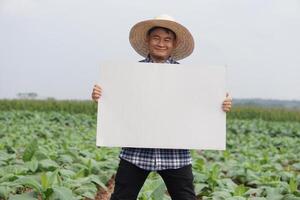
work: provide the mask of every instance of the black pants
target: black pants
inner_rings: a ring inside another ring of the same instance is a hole
[[[139,192],[141,189],[147,177],[151,171],[144,170],[136,166],[125,160],[121,159],[117,172],[115,180],[115,186],[114,191],[111,197],[111,200],[136,200]],[[166,185],[168,191],[172,199],[173,200],[196,200],[193,183],[193,177],[191,164],[179,169],[172,169],[157,171],[164,181]]]

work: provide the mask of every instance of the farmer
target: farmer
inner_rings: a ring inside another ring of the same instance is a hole
[[[151,171],[155,171],[161,176],[165,183],[169,194],[173,200],[195,200],[196,198],[193,185],[192,162],[189,150],[177,149],[132,148],[125,148],[123,147],[120,154],[120,163],[116,174],[114,191],[110,200],[135,200],[147,177]],[[192,36],[188,29],[176,22],[170,16],[162,15],[154,19],[143,21],[138,23],[131,28],[129,39],[131,44],[135,51],[145,58],[139,62],[152,63],[180,64],[177,61],[189,56],[193,51],[194,47],[194,41]],[[222,109],[226,112],[230,111],[232,100],[227,93],[222,105]],[[95,85],[92,94],[92,99],[97,102],[101,95],[102,90],[99,85]]]

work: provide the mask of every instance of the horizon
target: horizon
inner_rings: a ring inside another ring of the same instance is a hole
[[[38,100],[45,101],[49,100],[60,101],[94,101],[91,99],[59,99],[52,97],[41,98],[37,97],[38,98],[0,98],[0,100]],[[252,101],[261,101],[259,100],[266,101],[270,101],[291,102],[295,102],[300,103],[300,100],[292,99],[276,99],[258,98],[233,98],[233,101],[245,101],[249,100]]]

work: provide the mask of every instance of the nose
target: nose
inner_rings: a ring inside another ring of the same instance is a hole
[[[165,45],[163,40],[159,40],[158,45],[158,46],[163,47]]]

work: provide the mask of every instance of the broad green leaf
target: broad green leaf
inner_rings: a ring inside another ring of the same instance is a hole
[[[232,197],[226,198],[226,200],[246,200],[246,198],[239,196],[236,196]]]
[[[67,155],[62,155],[58,158],[58,162],[61,163],[67,164],[66,163],[72,164],[73,160],[72,156],[65,154]]]
[[[30,161],[34,154],[38,149],[38,143],[37,139],[33,139],[30,143],[27,144],[29,145],[27,145],[23,154],[23,159],[24,163],[26,161]]]
[[[45,152],[39,149],[39,150],[35,152],[34,156],[38,161],[42,160],[49,159],[49,155],[48,157],[47,152]]]
[[[18,177],[18,176],[11,173],[9,173],[5,175],[1,178],[0,179],[0,183],[2,183],[8,181],[13,181],[19,178]]]
[[[42,187],[44,191],[49,188],[52,188],[53,185],[57,184],[58,180],[57,181],[58,175],[58,169],[52,172],[45,172],[41,173],[41,176],[40,176]]]
[[[75,176],[76,173],[74,171],[65,169],[60,169],[59,172],[61,175],[61,176],[70,178],[74,176]]]
[[[0,166],[6,166],[8,164],[4,161],[1,161],[0,159]]]
[[[3,198],[4,199],[8,198],[10,190],[9,191],[9,187],[5,186],[0,186],[0,199]]]
[[[244,194],[247,190],[247,189],[244,185],[240,185],[236,187],[234,191],[234,196],[243,196]]]
[[[225,188],[233,192],[237,186],[237,184],[232,181],[232,180],[228,178],[223,178],[225,179],[219,179],[217,182],[218,186],[222,188]]]
[[[53,171],[59,167],[57,163],[55,161],[48,159],[44,159],[46,160],[42,160],[39,162],[39,166],[41,170],[46,170]]]
[[[280,189],[279,188],[275,188],[267,187],[266,190],[267,196],[265,197],[269,200],[282,200],[283,196],[281,193]]]
[[[49,200],[75,200],[75,197],[73,195],[71,190],[67,188],[63,187],[53,187],[53,192],[51,196],[50,195]]]
[[[25,163],[25,164],[31,172],[35,172],[38,168],[38,162],[34,156],[31,160],[31,161]]]
[[[162,199],[162,197],[163,197],[166,190],[166,187],[163,181],[158,181],[158,185],[157,183],[153,191],[150,196],[154,199]]]
[[[300,197],[296,197],[296,196],[292,194],[288,194],[286,195],[281,199],[284,200],[300,200]]]
[[[88,184],[86,184],[81,186],[75,190],[74,191],[76,194],[87,197],[91,198],[91,195],[93,199],[95,197],[97,192],[97,188],[95,184],[91,183]],[[87,195],[89,196],[86,196]]]
[[[82,169],[78,171],[75,175],[76,176],[73,176],[74,179],[81,178],[81,177],[85,177],[85,168],[82,168]]]
[[[107,188],[103,182],[101,180],[99,176],[94,175],[90,175],[89,178],[91,181],[92,182],[96,183],[98,185],[102,188],[106,190],[107,190]]]
[[[5,152],[1,151],[0,152],[0,162],[1,160],[0,166],[6,163],[7,162],[8,162],[13,159],[15,159],[15,155],[13,154],[9,154]]]
[[[207,188],[209,186],[207,184],[199,183],[195,183],[194,186],[194,188],[196,195],[200,194],[204,188]]]
[[[210,178],[213,180],[217,180],[220,173],[220,166],[218,164],[214,164],[210,170]]]
[[[205,167],[205,163],[204,159],[200,158],[199,158],[194,161],[194,165],[193,168],[198,171],[202,171]]]
[[[59,183],[57,184],[61,184],[59,182],[59,177],[58,173],[59,169],[57,169],[53,172],[47,172],[48,182],[49,180],[49,185],[53,185]]]
[[[298,185],[295,177],[292,177],[289,182],[289,188],[291,192],[292,193],[297,191]]]
[[[232,197],[232,196],[229,191],[216,191],[212,193],[212,196],[214,200],[224,200],[228,198]]]
[[[96,193],[90,192],[85,192],[80,196],[92,199],[94,199],[96,195]]]
[[[23,164],[19,164],[15,165],[9,165],[13,168],[12,169],[13,174],[18,175],[24,175],[28,173],[29,169]]]
[[[21,178],[17,180],[16,179],[16,183],[21,185],[26,186],[35,190],[36,192],[41,193],[42,193],[42,187],[39,182],[37,182],[34,178],[30,177],[23,177]]]
[[[295,163],[292,165],[295,169],[300,171],[300,161],[299,163]]]

